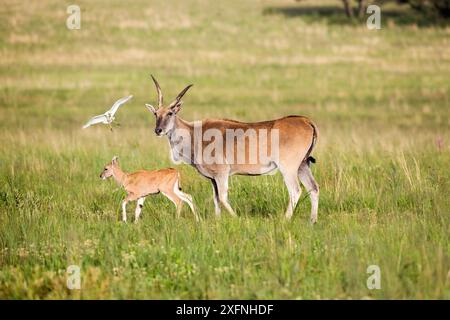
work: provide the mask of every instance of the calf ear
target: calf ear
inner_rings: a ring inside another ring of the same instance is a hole
[[[153,106],[149,104],[145,104],[145,105],[149,111],[150,111],[154,114],[156,114],[156,110]]]

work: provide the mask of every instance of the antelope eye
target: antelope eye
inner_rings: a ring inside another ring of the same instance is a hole
[[[171,116],[173,115],[173,112],[169,112],[168,115]]]

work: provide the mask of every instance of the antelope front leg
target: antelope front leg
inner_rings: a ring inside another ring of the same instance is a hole
[[[222,204],[231,216],[235,217],[237,216],[228,201],[228,181],[229,177],[227,173],[226,175],[222,175],[218,177],[215,179],[217,186],[219,198],[220,203]]]
[[[138,199],[137,202],[135,213],[135,221],[133,222],[137,223],[140,216],[141,212],[145,199],[146,198],[142,197]]]

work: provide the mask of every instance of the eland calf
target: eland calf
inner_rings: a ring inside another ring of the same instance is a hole
[[[122,203],[122,219],[125,223],[127,219],[126,206],[128,202],[137,200],[137,204],[135,212],[135,223],[138,221],[145,199],[148,195],[152,195],[160,193],[164,195],[175,204],[177,217],[179,218],[183,202],[187,202],[197,222],[200,219],[195,210],[191,196],[181,191],[179,172],[175,168],[170,168],[148,171],[150,170],[142,170],[131,173],[127,173],[122,171],[118,163],[118,158],[116,155],[110,163],[105,166],[99,177],[104,180],[112,176],[118,184],[124,188],[127,193],[126,197]]]

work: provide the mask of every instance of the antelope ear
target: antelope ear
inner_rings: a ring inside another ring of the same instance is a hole
[[[112,164],[116,164],[118,161],[118,156],[114,156],[112,159]]]
[[[170,108],[174,113],[178,113],[181,109],[182,104],[183,106],[183,101],[178,101],[174,103]]]
[[[149,104],[145,104],[145,105],[149,111],[150,111],[154,114],[156,114],[156,110],[153,106]]]

